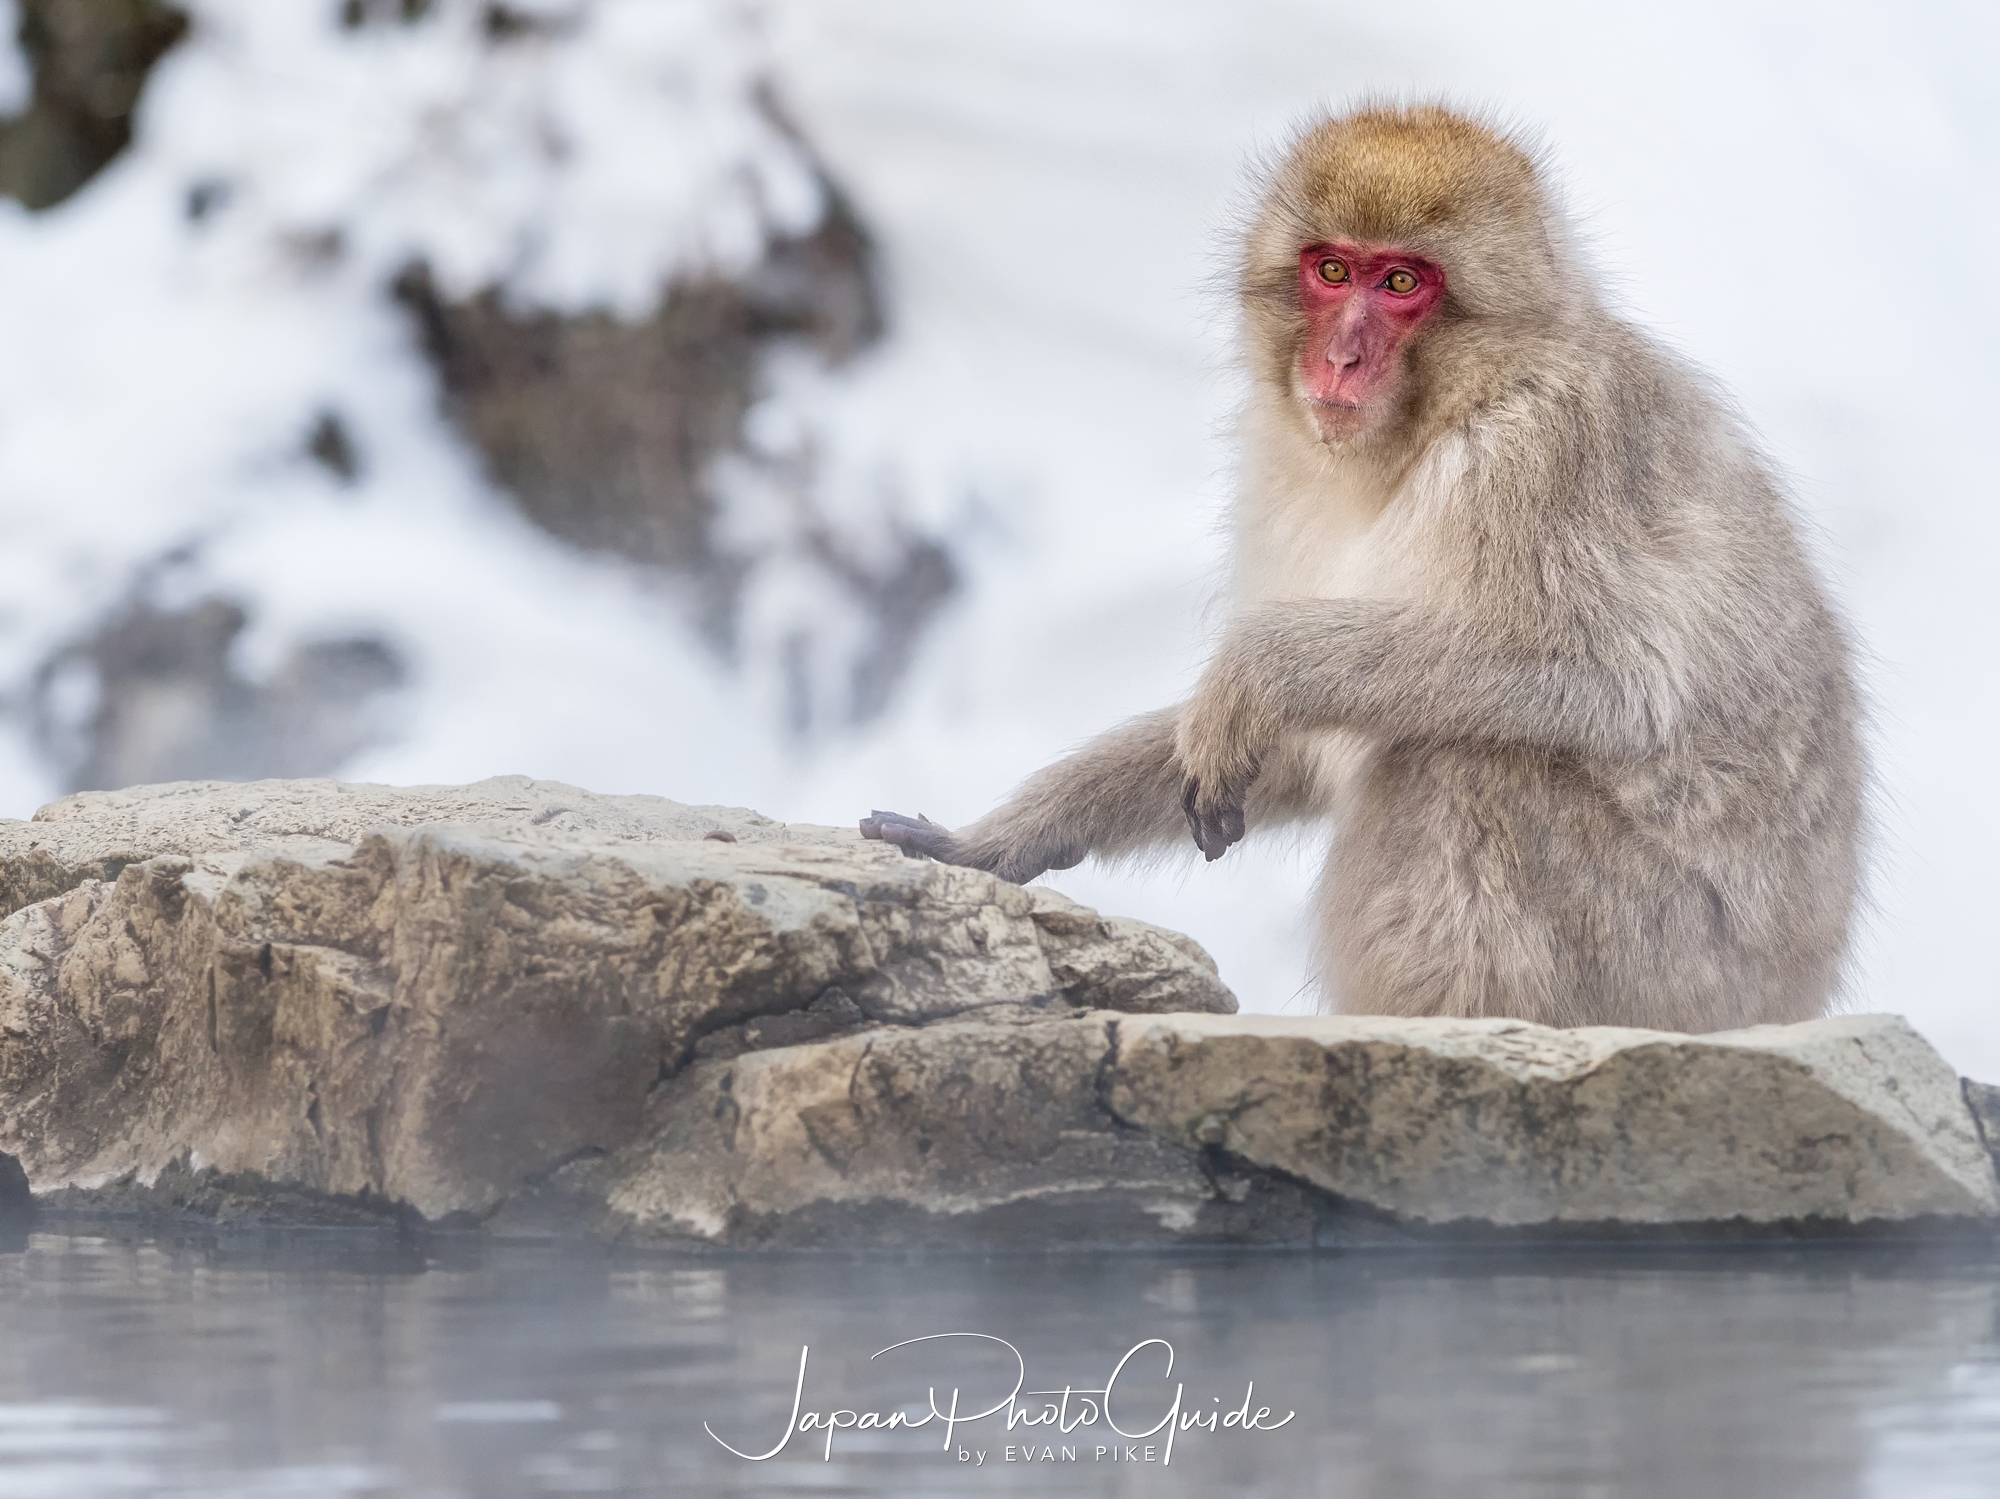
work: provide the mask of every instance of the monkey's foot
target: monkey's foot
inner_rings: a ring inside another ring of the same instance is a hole
[[[929,858],[948,863],[956,863],[951,831],[920,814],[914,818],[888,811],[874,810],[869,817],[860,821],[859,830],[865,839],[889,842],[911,858]]]
[[[1212,862],[1223,855],[1229,847],[1244,838],[1246,829],[1243,797],[1226,792],[1205,794],[1202,785],[1190,778],[1183,786],[1183,806],[1194,840],[1208,861]]]

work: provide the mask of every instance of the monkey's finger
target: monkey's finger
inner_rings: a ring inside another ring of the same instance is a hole
[[[1203,817],[1199,809],[1199,783],[1191,777],[1183,782],[1182,805],[1192,838],[1205,855],[1211,860],[1216,856],[1209,853],[1208,843],[1204,835]]]
[[[1195,841],[1208,862],[1212,862],[1224,855],[1230,843],[1216,814],[1206,811],[1196,814],[1192,824]]]
[[[878,809],[873,811],[870,817],[861,821],[859,828],[864,838],[890,843],[906,854],[920,858],[921,851],[911,847],[923,840],[923,830],[917,822],[902,815]]]
[[[878,809],[859,824],[863,837],[890,843],[910,857],[948,860],[951,841],[949,830],[921,815],[915,818]]]
[[[1195,832],[1195,840],[1206,862],[1213,862],[1221,857],[1227,847],[1210,827],[1205,817],[1198,822]]]
[[[1246,826],[1243,800],[1225,794],[1208,806],[1202,805],[1212,800],[1201,795],[1198,785],[1190,781],[1184,790],[1183,804],[1194,840],[1208,861],[1213,862],[1244,837]]]
[[[1227,844],[1232,845],[1245,837],[1246,828],[1244,804],[1239,800],[1232,799],[1218,809],[1216,816],[1220,830]]]
[[[876,809],[866,818],[860,820],[859,829],[865,839],[894,841],[894,836],[928,829],[943,831],[939,826],[921,815],[914,819],[891,811]]]

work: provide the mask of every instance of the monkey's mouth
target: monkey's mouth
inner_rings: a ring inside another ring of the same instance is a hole
[[[1361,436],[1373,425],[1373,417],[1367,405],[1320,398],[1307,398],[1305,403],[1322,442],[1333,443],[1342,442]]]
[[[1291,391],[1297,401],[1316,415],[1339,416],[1356,414],[1365,411],[1370,404],[1365,398],[1343,399],[1341,395],[1316,393],[1307,381],[1296,377]]]

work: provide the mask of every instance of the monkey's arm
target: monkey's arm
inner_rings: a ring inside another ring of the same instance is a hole
[[[878,811],[859,825],[864,837],[891,842],[909,854],[986,870],[1018,884],[1050,870],[1070,868],[1090,856],[1114,857],[1177,841],[1186,826],[1183,805],[1184,774],[1176,755],[1176,736],[1186,705],[1178,705],[1130,720],[1034,775],[1001,807],[957,832],[925,819]],[[1300,815],[1310,766],[1274,761],[1250,801],[1250,822],[1281,821]],[[1242,837],[1244,812],[1239,802],[1235,837]]]
[[[1241,807],[1271,748],[1295,731],[1346,727],[1384,739],[1510,743],[1617,760],[1641,760],[1665,746],[1674,714],[1671,688],[1663,677],[1609,661],[1583,648],[1518,644],[1415,604],[1364,599],[1288,600],[1262,606],[1237,620],[1205,673],[1182,723],[1177,752],[1187,771],[1186,812],[1198,846],[1213,860],[1241,835]]]
[[[1182,773],[1174,756],[1176,726],[1182,710],[1179,705],[1128,721],[1032,776],[1005,804],[955,833],[927,820],[878,811],[859,825],[864,836],[896,844],[907,853],[989,871],[1013,882],[1026,882],[1049,870],[1070,868],[1092,854],[1123,854],[1179,834]]]

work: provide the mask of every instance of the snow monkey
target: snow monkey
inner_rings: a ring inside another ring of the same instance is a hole
[[[1130,721],[1035,775],[1000,809],[960,830],[879,811],[861,832],[919,854],[1024,881],[1084,859],[1154,850],[1186,835],[1213,861],[1249,831],[1325,817],[1335,833],[1317,899],[1318,955],[1326,998],[1343,1011],[1707,1030],[1820,1016],[1835,990],[1857,886],[1863,769],[1849,647],[1803,553],[1779,479],[1705,377],[1605,309],[1531,155],[1486,125],[1440,107],[1370,108],[1312,125],[1272,172],[1241,252],[1239,282],[1250,390],[1241,420],[1230,624],[1189,701]]]

